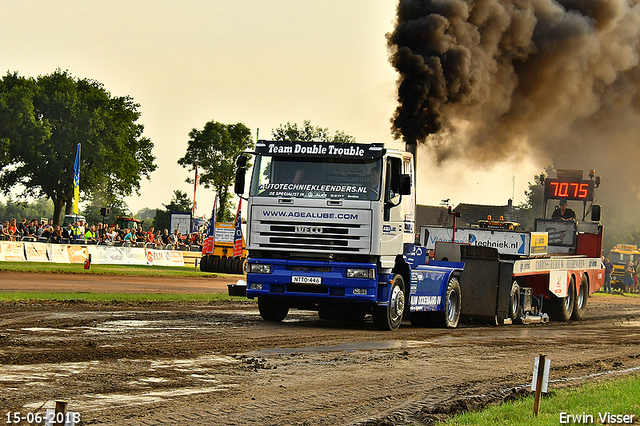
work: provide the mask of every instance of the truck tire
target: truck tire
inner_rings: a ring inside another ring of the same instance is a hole
[[[258,303],[259,311],[261,316],[265,321],[274,322],[282,322],[286,317],[289,311],[289,307],[281,301],[267,298],[258,298]]]
[[[218,264],[218,271],[224,273],[228,273],[228,268],[227,266],[229,262],[229,258],[225,257],[227,256],[222,256]]]
[[[395,274],[393,278],[390,293],[389,302],[387,306],[375,306],[372,313],[374,324],[378,329],[387,331],[398,329],[402,321],[405,308],[404,278],[400,274]]]
[[[218,272],[218,268],[220,257],[218,256],[211,256],[209,257],[208,270],[210,272]]]
[[[580,288],[577,294],[571,318],[575,320],[581,320],[584,318],[586,311],[589,292],[589,281],[586,272],[582,277]]]
[[[570,320],[574,309],[575,299],[575,278],[572,276],[569,286],[567,296],[562,298],[554,296],[549,300],[550,308],[549,315],[552,320],[565,322]]]
[[[208,272],[206,263],[208,257],[205,255],[203,255],[200,260],[200,271],[203,272]]]
[[[461,308],[461,293],[459,283],[456,277],[452,277],[449,281],[445,297],[445,304],[443,312],[438,313],[439,318],[438,322],[441,327],[452,328],[456,328],[459,320]]]
[[[518,283],[514,280],[511,287],[509,305],[509,310],[508,314],[512,321],[516,321],[520,316],[520,312],[521,308],[520,303],[520,287]]]

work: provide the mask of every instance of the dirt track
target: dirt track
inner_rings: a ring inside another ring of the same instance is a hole
[[[579,323],[494,327],[466,324],[455,330],[416,328],[406,323],[396,332],[378,332],[371,322],[348,324],[320,321],[315,313],[292,311],[284,324],[271,324],[260,320],[255,303],[113,305],[40,303],[0,305],[0,414],[4,423],[7,412],[43,412],[58,400],[69,401],[69,410],[79,412],[83,424],[153,425],[168,424],[272,425],[429,424],[453,412],[516,396],[531,379],[534,356],[544,352],[551,361],[552,389],[581,382],[586,375],[632,369],[638,375],[640,368],[640,297],[594,295],[589,300],[587,319]],[[35,289],[62,291],[143,291],[226,291],[226,284],[241,278],[195,279],[123,278],[0,273],[0,291]]]

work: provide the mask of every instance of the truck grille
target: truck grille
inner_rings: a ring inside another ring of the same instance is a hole
[[[362,254],[370,252],[371,238],[371,217],[369,211],[358,211],[357,220],[341,221],[309,221],[298,218],[289,218],[285,220],[274,220],[270,218],[263,218],[252,222],[250,241],[250,248],[261,249],[286,250],[299,252],[332,253],[353,253]]]

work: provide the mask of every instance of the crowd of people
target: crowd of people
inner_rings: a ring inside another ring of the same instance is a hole
[[[65,226],[54,225],[52,220],[46,222],[33,219],[27,223],[26,217],[20,223],[14,218],[9,221],[0,222],[0,240],[11,241],[24,241],[58,243],[74,243],[123,246],[200,251],[202,249],[203,237],[199,232],[183,235],[177,229],[171,234],[168,229],[156,231],[152,225],[148,231],[144,231],[140,228],[121,228],[116,224],[86,224],[82,221],[69,223]]]

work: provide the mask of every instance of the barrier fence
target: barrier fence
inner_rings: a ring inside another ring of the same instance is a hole
[[[166,266],[192,266],[202,255],[198,252],[193,252],[178,250],[171,250],[137,247],[68,244],[14,241],[0,241],[0,261],[50,262],[55,263],[83,263],[88,259],[94,264],[133,265]]]

